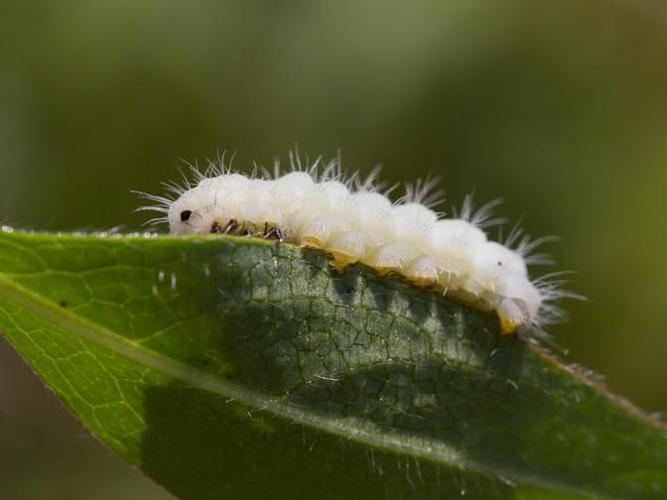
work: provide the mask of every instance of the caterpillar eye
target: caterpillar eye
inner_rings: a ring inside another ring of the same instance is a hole
[[[182,211],[180,215],[180,218],[182,222],[185,222],[189,220],[192,214],[192,211],[188,210],[184,210],[186,211]]]

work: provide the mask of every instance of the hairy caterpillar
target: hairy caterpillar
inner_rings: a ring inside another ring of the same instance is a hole
[[[232,171],[222,160],[217,163],[210,162],[204,174],[192,166],[193,181],[184,176],[184,185],[165,183],[171,197],[140,193],[153,204],[139,208],[162,213],[150,223],[168,223],[171,234],[207,233],[238,234],[271,238],[303,246],[322,249],[330,253],[333,265],[339,269],[356,262],[370,266],[383,274],[396,273],[421,286],[436,288],[446,295],[478,308],[497,311],[503,333],[511,333],[521,326],[533,327],[541,332],[544,325],[563,319],[563,311],[552,302],[560,298],[577,296],[562,289],[561,273],[553,273],[531,280],[526,266],[551,263],[547,255],[535,253],[536,248],[552,238],[531,239],[516,226],[502,243],[490,241],[483,229],[504,222],[491,216],[491,211],[499,202],[493,201],[474,210],[471,196],[467,196],[456,218],[446,218],[432,209],[443,201],[432,179],[406,186],[404,195],[393,204],[377,182],[377,168],[364,180],[357,173],[347,178],[342,172],[339,160],[333,160],[326,164],[319,159],[303,166],[298,155],[290,154],[291,171],[283,174],[277,162],[273,173],[258,167],[249,177]]]

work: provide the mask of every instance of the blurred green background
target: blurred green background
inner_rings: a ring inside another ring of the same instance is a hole
[[[179,159],[213,158],[222,150],[237,151],[235,165],[242,167],[283,157],[296,141],[304,154],[334,156],[340,147],[346,166],[367,171],[377,163],[384,164],[384,179],[392,182],[410,180],[430,172],[442,176],[449,202],[457,204],[474,188],[480,201],[500,196],[508,200],[500,212],[514,219],[521,217],[531,235],[560,234],[563,241],[550,247],[562,268],[577,270],[572,288],[590,298],[589,303],[567,303],[572,320],[551,330],[559,343],[571,351],[569,359],[605,375],[610,387],[652,412],[667,409],[667,4],[658,0],[566,0],[559,2],[459,0],[405,1],[227,1],[126,0],[14,1],[0,3],[0,221],[21,227],[48,230],[97,229],[120,225],[135,231],[146,217],[132,212],[138,202],[131,189],[160,192],[159,182],[178,177]],[[103,448],[77,424],[4,343],[0,347],[0,489],[4,498],[49,499],[169,498],[166,494]]]

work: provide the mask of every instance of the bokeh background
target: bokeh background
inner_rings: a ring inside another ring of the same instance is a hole
[[[60,1],[7,0],[0,3],[0,220],[16,226],[44,230],[96,229],[122,225],[125,230],[138,230],[145,216],[132,213],[138,202],[130,189],[157,192],[161,181],[177,178],[179,159],[202,160],[224,150],[236,152],[235,164],[242,169],[256,161],[267,164],[297,143],[304,154],[334,156],[340,148],[347,167],[367,171],[378,163],[384,164],[384,178],[393,183],[433,173],[442,177],[449,202],[458,203],[473,188],[481,201],[500,196],[508,200],[500,212],[514,219],[521,217],[530,234],[560,234],[563,240],[549,249],[558,256],[559,269],[575,269],[572,288],[590,298],[588,303],[568,303],[572,321],[551,329],[558,342],[570,350],[569,359],[605,375],[610,387],[650,411],[667,410],[667,4],[659,0],[565,0],[558,2],[461,0],[367,1],[76,0]],[[165,493],[107,451],[80,427],[3,342],[0,346],[0,491],[5,499],[169,498]]]

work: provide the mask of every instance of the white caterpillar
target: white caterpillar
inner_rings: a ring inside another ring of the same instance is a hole
[[[302,246],[318,248],[331,253],[333,265],[340,269],[357,262],[367,265],[382,273],[396,273],[421,286],[435,288],[447,295],[480,309],[497,311],[503,333],[511,333],[521,326],[529,326],[541,331],[544,325],[562,319],[563,313],[552,301],[572,294],[561,289],[560,273],[553,273],[534,280],[529,279],[527,265],[550,263],[546,255],[533,253],[535,249],[550,238],[531,239],[515,227],[503,244],[489,240],[483,228],[500,223],[501,219],[491,219],[490,211],[499,203],[490,202],[474,211],[470,195],[465,201],[457,218],[446,218],[431,209],[442,201],[431,180],[406,186],[406,194],[393,204],[375,183],[377,170],[363,181],[356,174],[346,180],[337,160],[324,165],[318,160],[303,168],[298,156],[290,155],[292,171],[282,174],[277,164],[273,176],[263,169],[249,177],[232,171],[221,161],[219,165],[211,163],[204,174],[194,167],[195,181],[185,180],[185,185],[165,184],[174,198],[144,194],[145,198],[157,204],[140,208],[163,213],[151,222],[168,222],[171,234],[209,233],[242,234],[277,239]]]

